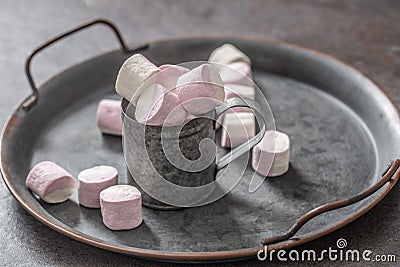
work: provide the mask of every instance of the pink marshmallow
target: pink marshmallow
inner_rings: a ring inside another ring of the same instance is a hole
[[[29,189],[35,193],[44,201],[50,203],[60,203],[66,201],[73,193],[76,185],[75,180],[71,174],[61,167],[55,163],[50,161],[44,161],[35,165],[31,170],[28,175],[26,179],[26,185]]]
[[[97,109],[96,118],[97,124],[102,133],[120,136],[122,135],[122,128],[121,105],[121,101],[108,99],[104,99],[99,102]]]
[[[163,125],[165,122],[165,125],[179,125],[183,124],[186,118],[186,112],[180,104],[180,101],[177,95],[173,92],[168,90],[161,85],[157,84],[142,93],[138,100],[135,112],[135,116],[138,122],[143,123],[149,125]],[[168,120],[165,119],[168,117]]]
[[[140,191],[135,187],[128,185],[115,185],[101,191],[100,195],[101,215],[102,213],[103,222],[109,229],[116,230],[129,230],[138,227],[142,222],[142,199]]]
[[[161,70],[158,74],[157,81],[157,83],[163,85],[167,90],[171,90],[174,91],[175,89],[178,78],[189,71],[189,69],[180,66],[167,64],[159,67],[160,71]]]
[[[185,109],[192,114],[197,115],[204,114],[218,106],[224,101],[225,94],[222,79],[217,69],[209,64],[204,64],[195,68],[180,77],[177,82],[177,93],[182,104]]]
[[[247,86],[253,86],[252,75],[251,67],[248,63],[238,61],[240,62],[235,62],[227,65],[225,66],[219,67],[221,77],[224,83],[229,84],[239,84]]]
[[[84,170],[78,174],[79,185],[78,189],[78,193],[79,203],[83,206],[91,208],[100,208],[100,201],[99,196],[101,191],[105,189],[118,183],[118,172],[115,168],[108,166],[97,166],[92,168]]]

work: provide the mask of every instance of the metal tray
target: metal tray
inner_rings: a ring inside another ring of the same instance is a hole
[[[105,249],[147,258],[166,261],[223,261],[254,257],[264,244],[269,249],[290,248],[320,237],[346,225],[372,208],[391,190],[399,178],[400,119],[396,108],[378,86],[358,71],[331,57],[314,51],[285,43],[241,38],[192,38],[155,41],[134,49],[128,49],[115,26],[105,20],[97,20],[72,30],[49,41],[35,50],[26,62],[26,72],[34,93],[18,105],[3,129],[1,141],[1,174],[10,191],[22,206],[36,218],[53,229],[79,241]],[[292,142],[292,155],[290,171],[282,177],[267,179],[255,193],[248,193],[248,179],[253,170],[249,167],[244,178],[227,196],[209,205],[176,211],[162,211],[143,208],[144,223],[138,228],[128,231],[111,231],[101,223],[100,209],[88,209],[78,205],[76,195],[69,201],[56,205],[46,204],[36,198],[25,186],[25,178],[30,168],[37,162],[49,159],[59,163],[75,175],[83,169],[99,164],[113,165],[120,171],[120,183],[127,183],[127,173],[121,149],[121,138],[100,135],[94,120],[97,102],[104,97],[119,98],[114,93],[114,84],[117,72],[124,59],[139,51],[157,64],[204,60],[214,48],[226,42],[233,43],[252,58],[255,80],[270,103],[276,122],[276,128],[290,134]],[[106,25],[113,30],[121,44],[121,49],[97,57],[70,68],[48,81],[37,90],[30,71],[31,60],[42,49],[75,32],[97,24]]]

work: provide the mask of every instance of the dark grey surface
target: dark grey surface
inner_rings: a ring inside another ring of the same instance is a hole
[[[381,84],[387,87],[395,100],[400,101],[400,95],[396,87],[399,83],[399,24],[397,20],[399,7],[396,2],[376,1],[368,1],[353,2],[346,7],[342,4],[308,2],[304,4],[284,2],[271,2],[263,8],[258,8],[256,1],[248,4],[229,4],[229,8],[220,3],[214,13],[210,3],[195,4],[189,3],[173,7],[169,3],[163,4],[125,3],[109,4],[102,2],[76,2],[76,4],[41,2],[35,8],[16,2],[2,3],[1,14],[1,60],[2,88],[1,109],[3,121],[17,101],[27,94],[28,90],[22,70],[22,65],[26,52],[49,37],[94,16],[105,16],[115,21],[123,29],[125,37],[131,42],[172,35],[183,35],[189,33],[243,33],[255,36],[259,34],[282,39],[313,47],[331,54],[359,68],[372,76]],[[19,207],[2,184],[2,217],[1,246],[3,259],[2,264],[7,265],[14,261],[19,265],[66,265],[70,264],[93,265],[148,263],[127,257],[103,251],[80,244],[60,235],[37,222]],[[348,227],[321,240],[307,244],[307,248],[324,248],[335,245],[336,240],[340,237],[345,237],[353,248],[372,249],[377,253],[389,253],[399,255],[398,243],[399,237],[397,226],[399,222],[398,187],[374,210]],[[93,45],[77,41],[58,48],[54,52],[46,53],[46,59],[37,61],[35,68],[40,77],[53,73],[55,68],[66,65],[70,62],[61,56],[68,52],[78,54],[67,58],[72,61],[79,60],[98,45],[95,41]],[[102,41],[99,46],[106,47],[114,43]],[[89,39],[97,37],[95,33],[88,33]],[[159,27],[153,26],[159,22]]]

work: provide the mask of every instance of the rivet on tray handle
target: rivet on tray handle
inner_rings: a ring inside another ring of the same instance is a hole
[[[307,222],[319,215],[326,212],[342,208],[351,205],[364,199],[368,197],[383,187],[388,181],[395,182],[399,179],[400,175],[400,159],[395,159],[397,160],[391,162],[388,167],[383,173],[381,178],[373,185],[367,189],[356,195],[350,198],[337,201],[320,206],[312,210],[300,217],[292,227],[285,234],[278,236],[263,239],[261,242],[264,245],[269,245],[281,242],[288,240],[294,236]]]
[[[148,47],[148,44],[143,45],[134,49],[130,50],[125,43],[120,32],[116,26],[112,22],[102,19],[97,19],[72,29],[71,30],[53,38],[44,43],[31,52],[26,61],[25,66],[25,70],[27,78],[30,84],[32,90],[32,94],[25,99],[22,106],[25,111],[27,111],[35,105],[38,101],[39,97],[39,93],[32,76],[31,71],[31,62],[34,56],[44,49],[62,39],[66,37],[82,30],[98,24],[102,24],[109,27],[114,33],[120,44],[122,51],[126,53],[130,53],[145,49]]]

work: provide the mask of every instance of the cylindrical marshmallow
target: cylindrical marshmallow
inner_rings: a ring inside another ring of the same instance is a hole
[[[221,147],[235,147],[245,142],[255,136],[255,118],[253,112],[237,112],[233,113],[226,113],[223,120],[223,124],[221,138]]]
[[[253,148],[252,157],[252,166],[255,171],[262,175],[271,177],[278,176],[282,175],[287,172],[289,168],[290,156],[290,141],[289,136],[284,133],[277,131],[273,131],[271,130],[266,132],[266,133],[262,140]],[[271,162],[273,158],[272,166],[269,170],[269,164],[264,164],[267,162]]]
[[[220,74],[216,68],[209,64],[204,64],[193,69],[179,78],[177,82],[177,94],[184,108],[193,115],[200,115],[206,113],[218,106],[224,101],[225,95],[223,83]]]
[[[149,125],[179,125],[183,124],[185,120],[187,115],[185,109],[180,105],[180,101],[177,95],[173,92],[168,90],[161,85],[157,84],[142,93],[138,100],[135,112],[135,116],[138,122],[143,123]]]
[[[227,65],[225,66],[219,66],[220,74],[222,79],[225,84],[239,84],[247,86],[253,86],[251,67],[248,63],[238,61],[240,62],[235,62]]]
[[[157,78],[157,83],[161,84],[162,85],[168,90],[176,91],[175,90],[176,84],[179,77],[188,72],[190,70],[186,68],[181,66],[175,65],[165,64],[167,65],[162,65],[159,67],[160,71]]]
[[[120,136],[122,135],[122,128],[121,105],[121,101],[108,99],[104,99],[99,102],[97,109],[96,116],[96,120],[98,127],[102,133]]]
[[[219,47],[218,47],[210,54],[208,62],[216,62],[222,64],[229,64],[235,62],[241,61],[246,63],[251,64],[251,62],[250,58],[234,46],[231,44],[225,44]]]
[[[141,93],[149,87],[156,83],[157,75],[159,73],[160,69],[141,54],[135,54],[126,60],[121,67],[118,74],[115,87],[118,94],[129,101],[135,105]]]
[[[116,230],[127,230],[132,229],[138,226],[142,223],[142,200],[140,191],[136,188],[130,185],[115,185],[103,190],[100,194],[100,199],[101,211],[103,222],[109,229]]]
[[[113,185],[117,185],[118,181],[118,171],[114,167],[108,166],[95,166],[97,167],[90,168],[83,171],[78,174],[79,185],[78,189],[78,193],[79,203],[83,206],[91,208],[100,208],[100,201],[99,196],[101,191]]]
[[[76,184],[75,180],[71,174],[61,167],[55,163],[50,161],[44,161],[35,165],[31,170],[28,175],[26,179],[26,185],[29,189],[35,193],[44,201],[50,203],[60,203],[65,201],[73,194]]]

